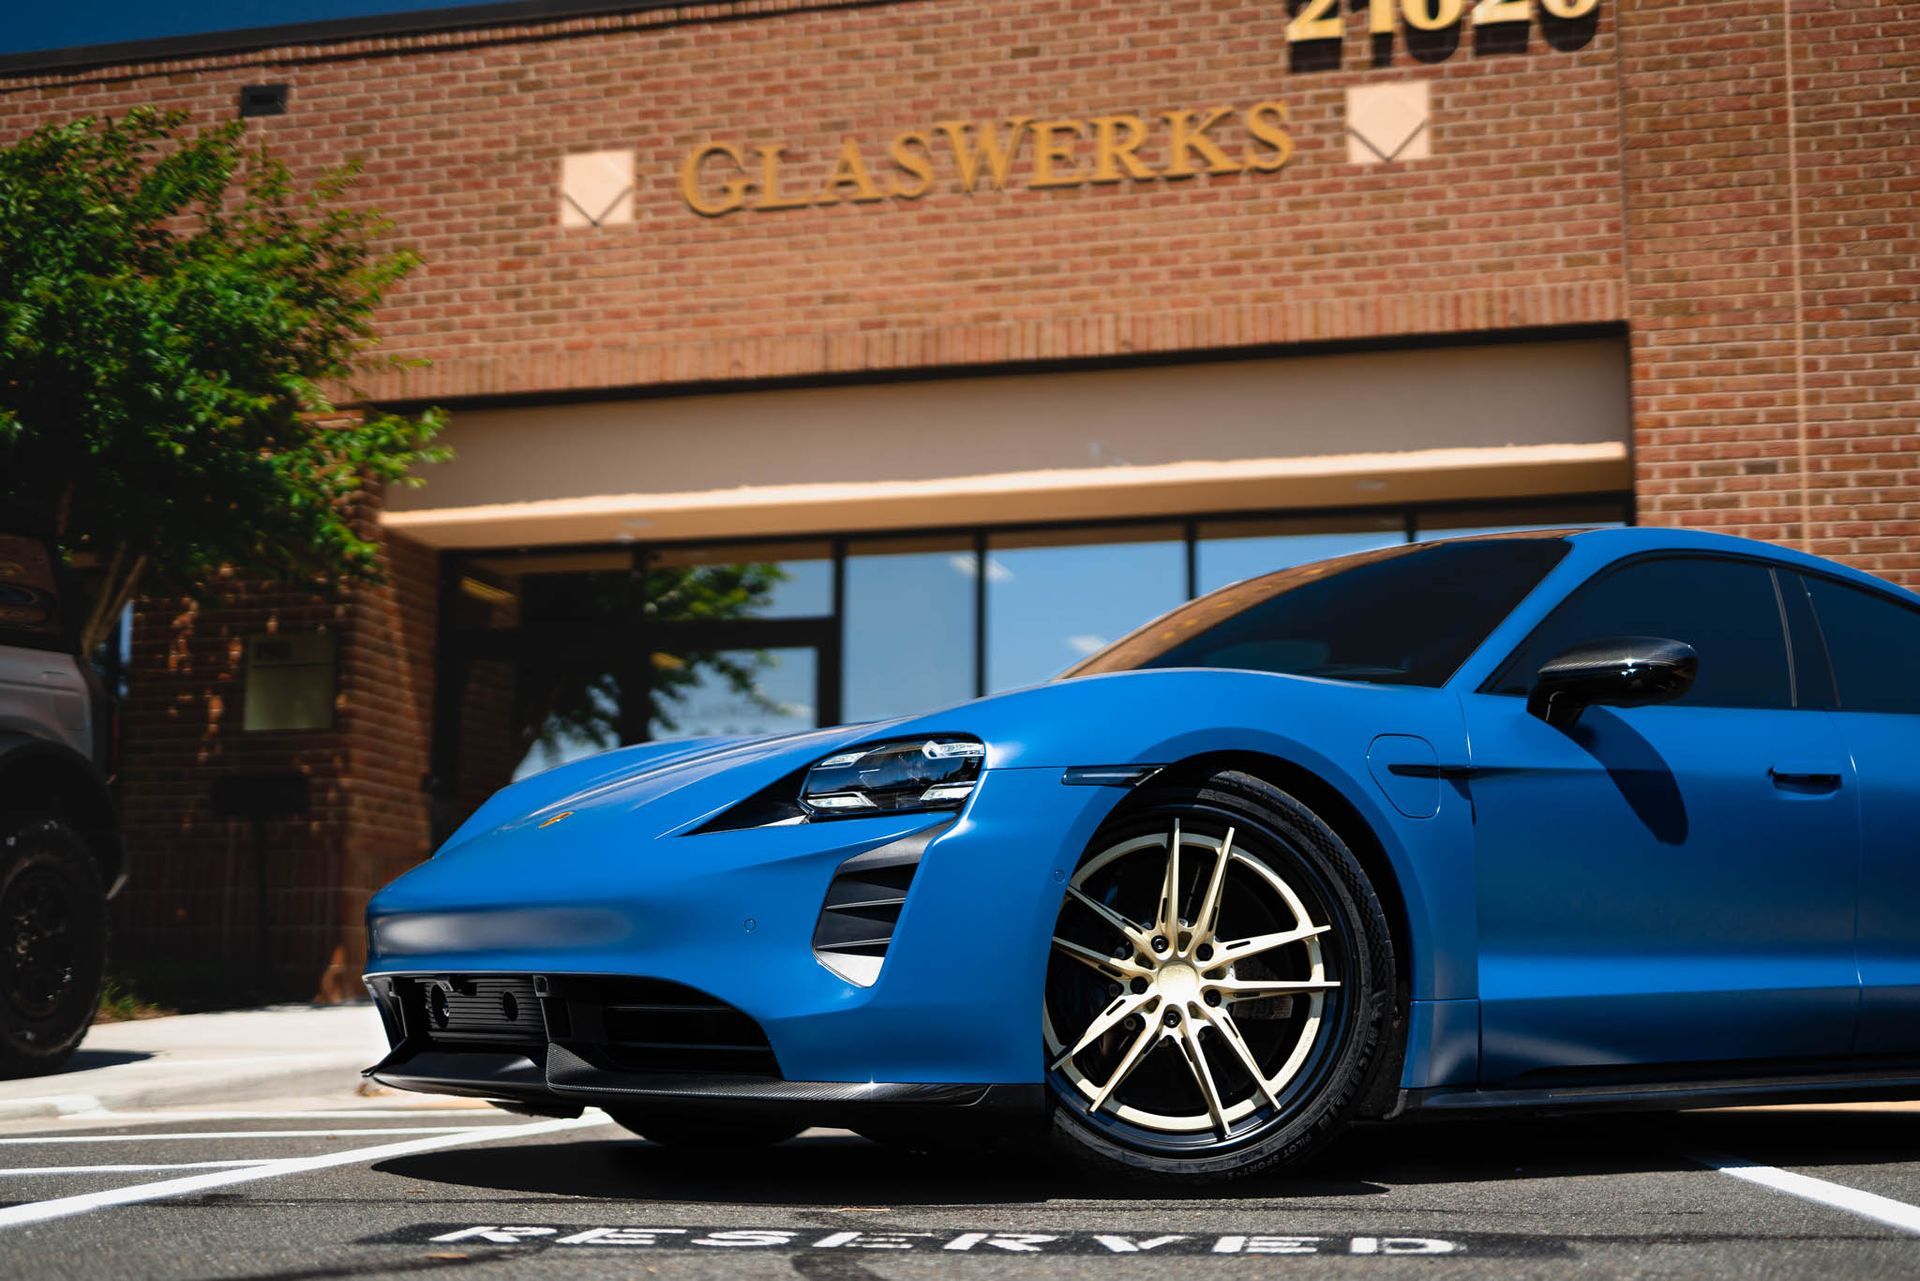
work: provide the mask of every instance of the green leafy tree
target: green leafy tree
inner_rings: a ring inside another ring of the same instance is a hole
[[[376,364],[373,317],[382,299],[418,262],[388,244],[389,222],[349,200],[354,168],[334,169],[305,185],[266,150],[249,148],[241,123],[190,131],[184,114],[141,109],[118,119],[91,118],[44,127],[0,151],[0,503],[47,523],[69,553],[88,553],[101,570],[84,631],[92,650],[136,591],[199,592],[223,565],[251,578],[324,586],[378,577],[377,547],[356,529],[352,505],[369,484],[409,483],[415,464],[438,460],[439,413],[342,415],[329,397]]]

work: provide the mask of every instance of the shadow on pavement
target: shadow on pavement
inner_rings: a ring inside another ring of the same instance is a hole
[[[625,1200],[822,1207],[997,1204],[1072,1199],[1165,1201],[1219,1197],[1220,1188],[1181,1190],[1087,1175],[1034,1151],[913,1153],[875,1144],[850,1135],[833,1132],[807,1135],[773,1147],[753,1150],[747,1160],[738,1152],[697,1153],[627,1138],[448,1150],[398,1158],[376,1164],[377,1171],[409,1178],[497,1191]],[[1259,1198],[1325,1198],[1378,1195],[1386,1189],[1367,1182],[1325,1177],[1311,1170],[1296,1178],[1252,1181],[1231,1186],[1243,1196]]]
[[[925,1154],[900,1151],[839,1132],[815,1133],[742,1157],[738,1151],[701,1153],[625,1138],[454,1149],[382,1161],[374,1169],[410,1179],[501,1192],[608,1199],[823,1207],[994,1204],[1075,1200],[1164,1202],[1185,1199],[1286,1202],[1381,1195],[1391,1186],[1496,1182],[1698,1169],[1692,1156],[1715,1154],[1798,1168],[1907,1161],[1920,1146],[1920,1111],[1748,1111],[1402,1123],[1357,1128],[1297,1175],[1182,1189],[1086,1174],[1037,1150]]]
[[[154,1057],[153,1053],[147,1051],[125,1050],[106,1050],[82,1048],[75,1052],[57,1075],[61,1075],[143,1061]]]
[[[1354,1131],[1323,1156],[1317,1172],[1331,1180],[1374,1179],[1390,1184],[1455,1183],[1694,1170],[1700,1156],[1733,1156],[1761,1163],[1799,1168],[1905,1162],[1920,1148],[1920,1112],[1893,1110],[1792,1110],[1593,1114],[1555,1118],[1427,1121],[1377,1126]]]

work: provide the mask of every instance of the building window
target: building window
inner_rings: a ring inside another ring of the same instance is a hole
[[[1314,561],[1406,542],[1410,528],[1404,513],[1389,512],[1348,516],[1206,521],[1200,522],[1196,531],[1196,590],[1201,595],[1244,579]]]
[[[1044,682],[1187,598],[1186,551],[1180,525],[1164,525],[1025,532],[993,535],[988,540],[983,570],[986,587],[986,693]]]
[[[441,674],[435,735],[436,822],[442,834],[508,781],[622,744],[706,735],[760,734],[914,715],[987,693],[1046,681],[1159,614],[1228,583],[1306,562],[1407,541],[1522,528],[1617,525],[1629,520],[1629,499],[1621,498],[1212,516],[1185,521],[1100,523],[803,539],[592,547],[566,551],[462,553],[444,556]]]
[[[966,535],[861,540],[848,546],[844,562],[843,665],[843,717],[850,722],[885,719],[960,702],[975,696],[978,606],[976,538]]]

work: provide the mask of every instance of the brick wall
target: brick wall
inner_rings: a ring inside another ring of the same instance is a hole
[[[1914,216],[1920,109],[1920,11],[1911,6],[1794,5],[1790,44],[1784,6],[1724,2],[1635,6],[1622,47],[1624,137],[1639,509],[1645,522],[1700,525],[1808,546],[1912,585],[1920,582],[1920,228]]]
[[[185,1007],[261,996],[334,1000],[360,996],[358,975],[365,948],[363,914],[370,892],[429,853],[428,817],[421,785],[427,771],[433,680],[436,555],[400,538],[385,540],[391,582],[330,599],[234,581],[219,585],[220,609],[180,600],[143,599],[135,609],[131,689],[124,713],[121,791],[133,873],[114,910],[114,967],[150,998]],[[325,629],[338,636],[336,714],[332,730],[276,733],[243,730],[244,642],[251,634]],[[215,816],[210,796],[222,774],[304,773],[312,790],[310,814],[265,825],[265,916],[258,910],[258,859],[250,823]]]
[[[375,381],[375,394],[437,399],[786,376],[1592,325],[1623,325],[1631,332],[1640,517],[1798,542],[1920,586],[1920,272],[1916,272],[1920,7],[1756,0],[1602,0],[1590,29],[1531,26],[1519,51],[1461,29],[1461,47],[1369,39],[1364,4],[1349,13],[1335,68],[1322,47],[1288,54],[1288,7],[1270,0],[757,1],[413,37],[325,44],[0,81],[0,140],[47,120],[153,102],[227,120],[242,83],[290,82],[291,111],[249,127],[307,174],[354,157],[365,163],[364,191],[426,260],[383,317],[388,346],[433,367]],[[273,834],[272,944],[283,990],[341,992],[360,956],[359,914],[369,890],[424,851],[434,618],[432,554],[395,543],[396,589],[364,590],[335,605],[255,590],[222,612],[151,600],[140,607],[125,789],[139,871],[120,914],[122,949],[159,966],[231,966],[251,959],[251,851],[244,832],[207,816],[206,780],[221,769],[301,769],[316,781],[315,817]],[[1283,172],[963,194],[948,175],[922,198],[698,218],[680,200],[680,161],[705,140],[786,145],[791,184],[817,188],[846,136],[879,161],[891,137],[945,120],[1070,119],[1263,102],[1285,102],[1294,152]],[[238,637],[273,625],[338,627],[343,637],[339,727],[327,735],[240,736],[234,694]],[[1424,80],[1433,94],[1432,159],[1370,168],[1348,164],[1343,129],[1349,86]],[[618,147],[637,153],[634,223],[562,230],[555,214],[563,155]]]
[[[1187,0],[1161,7],[1116,0],[950,0],[860,5],[828,3],[710,6],[426,38],[304,48],[0,84],[0,137],[43,118],[157,101],[228,119],[241,83],[283,79],[293,87],[289,114],[253,122],[256,135],[309,170],[357,156],[366,163],[366,191],[427,259],[384,320],[388,342],[435,365],[375,390],[429,396],[686,381],[1619,320],[1623,315],[1613,0],[1582,48],[1552,49],[1537,29],[1524,52],[1416,60],[1400,38],[1380,69],[1361,13],[1350,18],[1339,70],[1289,70],[1285,5],[1268,0]],[[1296,151],[1284,172],[964,195],[944,180],[921,200],[697,218],[677,194],[682,158],[707,139],[786,144],[793,185],[818,187],[845,136],[860,138],[878,161],[892,136],[946,119],[1065,118],[1250,104],[1286,102]],[[1343,120],[1345,87],[1399,77],[1432,81],[1436,156],[1415,166],[1349,166]],[[557,172],[563,153],[629,146],[639,153],[634,224],[563,231],[557,224]]]

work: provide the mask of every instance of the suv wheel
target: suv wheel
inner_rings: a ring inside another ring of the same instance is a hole
[[[78,832],[61,820],[41,817],[0,820],[0,1076],[24,1076],[56,1071],[65,1064],[94,1020],[103,980],[107,919],[106,899],[96,862]]]

